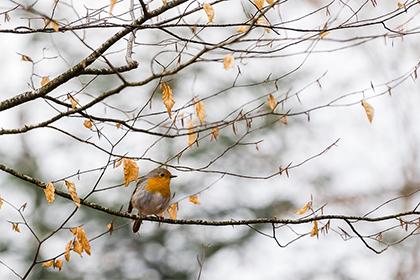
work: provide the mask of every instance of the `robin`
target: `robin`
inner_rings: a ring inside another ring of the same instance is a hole
[[[140,178],[137,183],[134,191],[129,202],[128,213],[132,212],[133,208],[136,208],[140,217],[151,215],[157,215],[162,213],[168,207],[171,196],[170,187],[170,179],[178,176],[172,175],[166,168],[156,168]],[[141,218],[134,222],[132,230],[135,234],[139,229],[142,222]]]

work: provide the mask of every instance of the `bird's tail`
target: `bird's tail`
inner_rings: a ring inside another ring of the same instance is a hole
[[[142,223],[142,219],[139,219],[135,221],[133,225],[132,229],[134,233],[138,232],[140,227]]]

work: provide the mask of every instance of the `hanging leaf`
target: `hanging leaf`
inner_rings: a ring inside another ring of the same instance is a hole
[[[48,25],[56,32],[60,31],[59,30],[59,23],[55,20],[51,19],[50,18],[49,23]]]
[[[178,203],[174,203],[172,204],[168,207],[167,211],[169,215],[170,219],[174,219],[174,221],[177,217]]]
[[[82,256],[83,250],[83,249],[80,243],[77,239],[74,239],[73,242],[73,251],[77,253],[81,256]]]
[[[71,240],[66,244],[64,256],[66,261],[69,262],[70,260],[70,252],[72,245],[73,241]]]
[[[317,236],[318,238],[318,222],[316,219],[313,223],[313,227],[310,233],[311,238],[312,237]]]
[[[113,9],[117,1],[118,0],[110,0],[110,14],[112,14]]]
[[[219,134],[219,127],[215,127],[211,129],[211,140],[217,140],[217,138]]]
[[[193,128],[193,125],[192,120],[189,120],[188,127],[188,146],[192,146],[196,141],[197,140],[197,136]]]
[[[62,261],[61,259],[57,259],[54,263],[54,267],[59,269],[60,272],[62,268]]]
[[[83,123],[83,124],[86,128],[91,129],[93,125],[93,124],[92,120],[88,119],[86,119]]]
[[[274,2],[274,0],[266,0],[266,2],[270,5],[272,5]]]
[[[162,98],[163,102],[166,107],[169,116],[171,119],[171,115],[172,109],[175,103],[173,96],[172,90],[168,83],[167,82],[163,82],[162,84],[161,82]]]
[[[76,191],[76,188],[74,183],[73,182],[69,180],[65,180],[65,184],[72,199],[78,208],[79,206],[80,208],[80,199]]]
[[[73,242],[73,250],[81,255],[81,254],[83,251],[84,250],[89,256],[91,253],[91,247],[88,239],[84,230],[80,225],[79,227],[73,228],[71,230],[76,239]],[[80,245],[80,249],[79,247]]]
[[[362,99],[361,104],[363,107],[367,116],[369,122],[372,123],[374,115],[374,109],[369,103],[364,100],[363,101]]]
[[[33,61],[29,56],[22,54],[21,55],[21,59],[22,61],[33,62]]]
[[[107,227],[108,230],[110,234],[111,236],[114,228],[114,225],[112,221],[111,223],[109,223],[108,222]]]
[[[213,22],[214,16],[215,15],[213,7],[209,4],[208,3],[204,3],[203,8],[207,16],[208,20],[209,23]]]
[[[249,26],[241,26],[239,27],[235,30],[239,33],[244,33],[248,31],[249,30]]]
[[[306,202],[304,206],[300,209],[296,211],[296,214],[301,215],[305,214],[308,211],[306,210],[312,209],[312,202],[310,201],[308,202]]]
[[[78,102],[72,95],[68,94],[67,95],[67,99],[70,101],[72,109],[76,109],[78,105]]]
[[[277,101],[275,97],[271,94],[269,94],[268,97],[268,104],[271,110],[274,111],[274,109],[275,109],[277,105]]]
[[[234,59],[233,55],[229,54],[228,54],[224,56],[223,65],[224,69],[227,70],[228,70],[234,66]]]
[[[264,4],[264,1],[266,0],[253,0],[254,3],[256,7],[260,10],[263,8]]]
[[[20,233],[19,224],[17,223],[12,223],[12,230],[16,232]]]
[[[4,202],[3,201],[2,197],[0,195],[0,210],[2,207]]]
[[[48,268],[53,266],[54,264],[54,260],[50,260],[50,261],[43,262],[42,265],[43,267]]]
[[[137,180],[139,172],[139,170],[138,166],[136,162],[130,159],[123,159],[124,180],[124,184],[126,187],[132,182]]]
[[[55,188],[54,186],[50,181],[45,188],[44,191],[44,192],[46,199],[49,204],[53,203],[53,202],[55,198]]]
[[[287,115],[282,115],[284,116],[281,116],[279,120],[282,124],[287,125],[288,124],[288,120]]]
[[[41,83],[40,81],[41,87],[42,87],[49,83],[50,79],[49,81],[49,76],[43,76],[41,79]]]
[[[198,194],[194,194],[194,195],[189,196],[189,201],[194,204],[196,205],[200,205],[200,202]]]
[[[199,120],[202,125],[205,123],[205,114],[204,103],[196,98],[194,98],[195,104],[195,108],[196,114]]]

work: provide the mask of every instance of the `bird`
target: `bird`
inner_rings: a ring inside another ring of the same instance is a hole
[[[160,167],[151,171],[144,176],[140,177],[137,183],[129,202],[128,213],[132,212],[133,208],[137,208],[140,218],[134,222],[132,229],[134,233],[138,232],[142,222],[141,216],[142,217],[149,215],[156,215],[160,214],[167,209],[171,197],[170,184],[171,179],[177,177],[176,175],[172,175],[167,169]]]

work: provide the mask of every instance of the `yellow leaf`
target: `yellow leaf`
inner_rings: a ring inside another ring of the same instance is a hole
[[[71,104],[72,109],[76,109],[78,104],[78,102],[72,95],[68,94],[67,93],[67,97]]]
[[[113,231],[114,227],[114,225],[112,221],[111,223],[109,223],[107,224],[107,228],[110,234],[111,235]]]
[[[43,262],[42,265],[42,266],[46,268],[51,267],[54,265],[54,260],[50,260],[50,261]]]
[[[199,119],[201,124],[204,124],[205,122],[205,114],[204,103],[196,98],[194,98],[195,104],[195,108],[196,114]]]
[[[169,215],[170,219],[176,219],[177,217],[178,203],[174,203],[172,204],[168,207],[167,211]]]
[[[89,241],[83,228],[82,227],[78,227],[77,238],[81,245],[84,251],[89,255],[91,255],[91,247]]]
[[[211,129],[211,140],[217,140],[217,138],[219,134],[219,127],[215,127]]]
[[[309,202],[305,203],[305,205],[300,209],[296,211],[296,214],[301,215],[305,214],[307,211],[307,210],[312,208],[312,204],[310,200]]]
[[[81,256],[83,251],[83,249],[81,245],[77,240],[76,238],[73,242],[73,251],[77,253]]]
[[[66,261],[69,262],[70,260],[70,252],[72,245],[73,241],[71,240],[66,244],[64,256]]]
[[[117,1],[118,0],[110,0],[110,14],[112,14],[113,9]]]
[[[21,55],[21,59],[22,61],[33,62],[33,61],[29,56],[22,54]]]
[[[77,227],[73,228],[71,228],[69,229],[72,234],[75,235],[77,234]]]
[[[374,115],[374,109],[369,103],[364,100],[362,100],[361,102],[361,106],[362,105],[364,109],[368,119],[370,123],[372,123]]]
[[[168,2],[167,1],[169,0],[162,0],[163,6],[166,6]]]
[[[228,54],[224,56],[223,65],[224,69],[227,70],[233,67],[234,63],[234,59],[233,55],[229,54]]]
[[[53,202],[55,198],[55,188],[54,186],[50,181],[45,188],[44,191],[46,199],[49,204],[53,203]]]
[[[214,16],[215,15],[213,7],[209,4],[208,3],[204,3],[203,8],[208,18],[208,22],[213,22]]]
[[[164,105],[165,105],[170,118],[171,118],[171,115],[172,109],[175,103],[173,96],[172,90],[168,83],[167,82],[163,82],[160,87],[161,87],[162,93],[162,98]]]
[[[189,201],[194,204],[196,205],[200,205],[200,203],[199,199],[198,194],[193,195],[189,196]]]
[[[264,4],[264,0],[253,0],[254,3],[256,7],[260,10],[263,8]]]
[[[2,207],[4,202],[3,201],[2,197],[0,195],[0,210]]]
[[[397,5],[398,9],[406,9],[406,5],[404,3],[398,2]]]
[[[49,76],[43,76],[40,83],[42,88],[44,86],[47,84],[48,82],[49,84],[50,79],[49,81]]]
[[[78,195],[77,194],[75,185],[72,181],[68,180],[65,180],[65,184],[72,199],[78,208],[79,206],[80,208],[80,199]]]
[[[310,235],[311,237],[316,236],[318,237],[318,222],[316,219],[313,223],[313,227],[310,233]]]
[[[271,110],[274,111],[274,109],[275,109],[277,105],[277,101],[275,97],[271,94],[269,94],[268,97],[268,104]]]
[[[197,138],[197,136],[193,128],[193,125],[192,120],[189,120],[188,127],[188,145],[191,146],[196,142]]]
[[[281,116],[279,120],[281,120],[279,121],[285,125],[286,125],[288,124],[288,120],[287,115],[282,115],[284,116]]]
[[[261,17],[258,18],[256,24],[262,26],[266,27],[264,28],[265,32],[269,33],[270,31],[269,27],[268,29],[269,25],[269,24],[266,18],[261,16]]]
[[[59,24],[56,20],[52,20],[52,18],[49,22],[49,26],[56,32],[60,31],[59,30]]]
[[[118,122],[114,125],[119,129],[121,127],[121,123]]]
[[[270,5],[272,5],[274,2],[274,0],[266,0],[266,2]]]
[[[20,233],[19,224],[17,223],[12,223],[12,230],[16,232]]]
[[[236,31],[240,33],[244,33],[248,31],[249,30],[249,26],[241,26],[237,28]]]
[[[139,172],[139,169],[135,161],[134,161],[130,159],[123,159],[124,180],[124,184],[126,187],[133,181],[137,180]]]
[[[54,263],[54,267],[58,268],[59,270],[60,272],[62,268],[62,260],[61,259],[57,259]]]
[[[93,125],[93,124],[92,120],[88,119],[86,119],[83,123],[83,124],[86,128],[91,129]]]

